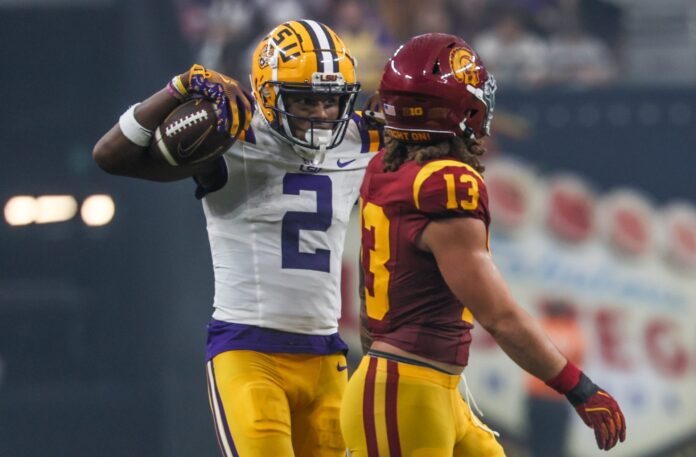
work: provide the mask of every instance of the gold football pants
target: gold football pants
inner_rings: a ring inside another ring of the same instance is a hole
[[[366,355],[350,380],[343,399],[341,414],[341,427],[345,441],[352,457],[504,457],[504,451],[491,432],[475,417],[457,389],[460,377],[448,374],[429,368]]]
[[[345,457],[345,446],[340,432],[339,413],[341,398],[347,382],[346,357],[342,354],[325,355],[266,353],[243,350],[234,350],[220,353],[207,363],[207,371],[209,398],[218,440],[223,456],[228,457]]]

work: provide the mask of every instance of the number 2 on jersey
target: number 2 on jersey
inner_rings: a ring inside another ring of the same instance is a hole
[[[331,179],[324,175],[313,175],[293,173],[287,173],[283,180],[283,194],[288,195],[300,195],[300,191],[315,191],[317,212],[293,211],[286,211],[282,221],[282,237],[281,241],[282,269],[303,269],[330,272],[330,250],[318,248],[313,252],[300,252],[300,230],[319,231],[326,231],[331,227],[333,214],[332,207],[332,186]]]
[[[365,286],[366,309],[369,318],[382,320],[389,309],[389,302],[388,289],[390,277],[390,273],[386,266],[390,258],[390,221],[386,216],[382,207],[369,202],[362,207],[361,213],[363,237],[372,231],[374,240],[373,249],[362,253],[363,256],[367,255],[369,259],[369,267],[365,279]],[[367,286],[370,282],[372,286],[372,292]]]

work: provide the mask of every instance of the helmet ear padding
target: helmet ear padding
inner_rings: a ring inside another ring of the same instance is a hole
[[[267,113],[271,116],[273,112],[272,107],[276,106],[278,102],[276,99],[277,95],[273,90],[268,84],[262,84],[259,90],[260,100],[265,114]]]
[[[269,87],[265,86],[261,88],[261,97],[264,104],[268,103],[272,92]]]

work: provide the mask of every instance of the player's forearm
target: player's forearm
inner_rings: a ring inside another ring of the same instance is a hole
[[[562,370],[566,363],[566,359],[552,343],[538,323],[522,309],[516,306],[508,315],[500,319],[492,326],[487,329],[504,352],[517,364],[527,372],[545,381],[554,377]]]
[[[467,286],[475,284],[467,295],[471,297],[472,311],[479,322],[493,337],[506,354],[525,371],[545,381],[558,374],[565,364],[566,359],[552,343],[538,323],[523,309],[517,304],[500,273],[488,255],[480,254],[478,263],[473,258],[471,264],[475,266],[470,273],[471,282],[466,282]]]
[[[135,144],[125,136],[118,122],[96,143],[93,152],[93,158],[100,167],[108,173],[157,181],[171,181],[185,178],[201,172],[200,167],[172,167],[163,160],[148,152],[148,148]],[[149,130],[154,130],[180,102],[168,93],[166,89],[162,89],[144,101],[135,108],[134,116],[138,123]]]
[[[461,260],[458,268],[450,268],[443,272],[454,292],[463,303],[467,303],[476,319],[493,337],[510,358],[529,373],[543,380],[547,380],[558,374],[565,364],[566,359],[554,346],[538,323],[516,303],[502,276],[485,250],[477,250]]]
[[[153,130],[166,118],[169,113],[182,102],[170,94],[166,88],[163,88],[145,100],[137,106],[135,114],[138,121],[146,128]]]
[[[194,174],[186,167],[172,167],[150,154],[146,148],[142,148],[129,142],[120,132],[117,124],[96,144],[92,156],[101,169],[111,174],[155,181],[166,182],[187,178]]]

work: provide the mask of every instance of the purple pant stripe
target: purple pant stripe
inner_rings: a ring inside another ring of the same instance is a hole
[[[207,374],[212,406],[212,411],[214,423],[219,445],[221,452],[224,457],[239,457],[228,424],[225,413],[223,404],[216,383],[213,361],[208,361]]]

